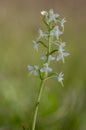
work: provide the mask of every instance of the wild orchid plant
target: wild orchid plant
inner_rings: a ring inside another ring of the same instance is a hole
[[[37,65],[31,66],[29,64],[28,69],[31,72],[29,73],[35,75],[33,76],[37,76],[39,77],[41,81],[40,85],[40,89],[39,91],[37,100],[34,114],[32,126],[32,130],[35,130],[37,116],[38,110],[38,108],[40,101],[43,89],[45,81],[51,78],[56,78],[61,85],[63,86],[63,77],[64,75],[61,71],[58,75],[58,73],[53,71],[53,68],[50,67],[51,62],[55,61],[57,62],[61,60],[62,60],[63,64],[65,62],[64,59],[66,57],[70,54],[64,51],[66,50],[64,48],[66,44],[62,41],[61,36],[62,34],[63,36],[64,30],[64,23],[66,22],[65,18],[61,19],[59,14],[55,14],[51,8],[49,11],[42,11],[41,13],[43,22],[46,26],[46,31],[44,31],[40,29],[39,30],[38,32],[39,34],[35,41],[34,39],[33,42],[32,40],[34,47],[34,48],[38,53],[38,49],[41,44],[43,48],[44,47],[46,51],[44,56],[41,57],[41,60],[43,60],[43,64],[40,66]]]

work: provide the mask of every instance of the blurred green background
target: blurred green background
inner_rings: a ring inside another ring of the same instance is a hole
[[[29,77],[29,73],[27,69],[27,65],[40,64],[40,56],[42,52],[36,53],[33,48],[32,41],[37,35],[38,29],[43,27],[43,22],[42,24],[41,18],[40,11],[44,10],[53,9],[55,12],[60,14],[62,18],[66,17],[67,22],[65,25],[65,32],[63,38],[63,40],[67,42],[67,49],[70,53],[70,57],[66,58],[66,62],[64,65],[60,64],[55,64],[55,69],[59,71],[61,70],[65,73],[64,80],[64,88],[62,88],[60,84],[58,84],[56,80],[51,80],[47,82],[42,96],[41,101],[39,108],[38,118],[37,119],[36,130],[86,130],[86,1],[84,0],[0,0],[0,130],[22,130],[23,123],[27,129],[30,130],[32,122],[34,110],[35,103],[37,96],[39,88],[39,79],[33,76]]]

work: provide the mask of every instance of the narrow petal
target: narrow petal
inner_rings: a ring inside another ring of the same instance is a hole
[[[38,50],[38,43],[35,43],[37,42],[33,40],[32,43],[34,44],[34,48],[37,52]]]
[[[50,62],[51,61],[55,60],[55,57],[51,55],[49,57]]]
[[[28,70],[32,71],[33,69],[33,67],[28,65],[28,67],[27,65]]]
[[[41,68],[40,70],[41,72],[45,72],[45,68]]]
[[[47,56],[42,56],[41,59],[45,61],[47,58]]]

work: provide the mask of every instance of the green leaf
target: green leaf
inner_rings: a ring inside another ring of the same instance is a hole
[[[50,55],[58,51],[57,49],[54,50],[49,53],[49,55]]]
[[[48,48],[46,44],[45,46],[45,43],[41,41],[38,41],[38,43],[41,43],[44,47]]]

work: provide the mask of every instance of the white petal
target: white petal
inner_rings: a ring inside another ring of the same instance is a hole
[[[49,57],[50,62],[51,61],[55,60],[55,57],[51,55]]]
[[[39,74],[34,70],[33,72],[34,76],[37,76]]]
[[[47,58],[47,56],[42,56],[41,58],[42,60],[46,60]]]
[[[55,18],[58,18],[60,16],[58,14],[54,14],[49,18],[48,22],[51,22],[57,19]]]
[[[65,57],[69,56],[70,54],[66,52],[64,52],[63,55]]]
[[[64,75],[61,71],[58,77],[58,82],[62,82],[63,81],[63,77]]]
[[[36,65],[34,67],[37,71],[39,67]]]
[[[45,15],[49,14],[45,11],[41,11],[41,15],[45,16]]]
[[[36,41],[33,40],[32,43],[34,44],[34,48],[37,52],[38,50],[38,43],[37,45]]]
[[[32,71],[33,69],[33,67],[31,66],[27,66],[28,70]]]
[[[41,72],[45,72],[45,68],[41,68],[40,70]]]
[[[56,60],[58,61],[62,59],[62,55],[58,55]]]
[[[60,31],[58,27],[59,26],[55,26],[54,28],[50,33],[51,36],[54,36],[58,39],[59,36],[63,34],[64,33]]]
[[[47,72],[52,72],[52,68],[47,68]]]
[[[63,34],[63,31],[62,33],[59,29],[56,33],[58,37],[59,36]]]
[[[58,14],[54,14],[55,18],[57,18],[61,15]]]
[[[52,16],[54,14],[53,9],[50,9],[49,12],[50,15]]]

